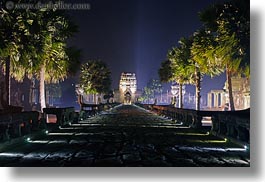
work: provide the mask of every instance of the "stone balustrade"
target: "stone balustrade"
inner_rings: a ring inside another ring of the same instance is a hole
[[[18,106],[14,106],[10,105],[10,106],[5,107],[7,108],[1,109],[0,110],[0,115],[2,115],[12,113],[21,113],[23,109],[23,107]]]
[[[233,111],[215,112],[212,116],[212,128],[211,132],[216,135],[223,136],[234,139],[244,142],[249,143],[250,141],[250,109],[246,109],[248,110],[237,111]]]
[[[83,120],[96,115],[100,113],[102,111],[107,110],[116,106],[117,105],[119,104],[117,103],[101,104],[88,104],[82,103],[81,105],[81,109],[79,115],[79,120]]]
[[[153,111],[161,115],[169,117],[177,122],[181,122],[184,126],[188,126],[193,128],[200,129],[202,128],[202,121],[203,117],[211,117],[212,121],[211,133],[215,135],[238,141],[240,142],[249,143],[250,121],[250,109],[238,111],[199,111],[187,109],[183,109],[175,108],[171,106],[145,105],[139,105],[145,108]]]
[[[79,120],[83,120],[90,117],[95,115],[99,113],[100,111],[101,109],[102,111],[102,106],[99,104],[86,104],[82,103],[81,105],[81,109],[79,115]]]
[[[75,111],[74,107],[68,107],[66,108],[44,108],[43,111],[43,118],[49,126],[50,125],[63,126],[68,125],[73,122],[74,122],[77,117]],[[56,119],[55,123],[47,123],[47,115],[56,115]]]
[[[81,107],[81,109],[79,113],[75,112],[75,111],[74,107],[60,108],[44,108],[43,111],[43,120],[45,120],[47,125],[48,126],[52,127],[65,126],[70,124],[71,123],[75,123],[81,120],[84,120],[88,118],[96,115],[100,113],[101,111],[106,110],[112,107],[116,104],[83,104],[82,102]],[[47,123],[47,115],[56,115],[56,121],[53,123]]]
[[[197,113],[199,112],[195,110],[183,109],[179,109],[169,106],[158,106],[154,105],[153,107],[152,105],[152,110],[160,114],[171,118],[181,123],[185,126],[189,126],[193,128],[201,128],[202,126],[202,116]]]
[[[5,141],[14,138],[29,134],[33,131],[34,131],[38,130],[41,126],[40,120],[39,117],[39,112],[35,111],[30,111],[28,112],[22,112],[5,114],[1,114],[0,117],[0,141]]]

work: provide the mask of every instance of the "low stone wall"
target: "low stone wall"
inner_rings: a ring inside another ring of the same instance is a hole
[[[199,111],[187,109],[183,109],[175,108],[171,106],[146,105],[138,105],[146,109],[151,110],[161,115],[169,117],[173,119],[177,122],[182,122],[184,126],[189,126],[196,129],[202,129],[202,117],[212,117],[212,124],[211,133],[218,136],[224,137],[246,143],[249,143],[250,139],[250,109],[239,111]]]
[[[119,104],[117,103],[101,104],[86,104],[82,103],[81,105],[81,109],[79,115],[79,120],[83,120],[96,115],[100,113],[101,111],[105,111],[116,106],[117,105]]]
[[[76,115],[74,107],[68,107],[66,108],[44,108],[43,111],[43,118],[46,122],[44,123],[47,123],[47,118],[46,116],[50,114],[55,115],[56,115],[56,122],[51,124],[52,123],[48,123],[49,126],[50,125],[63,126],[68,125],[76,120]]]
[[[220,112],[216,112],[212,117],[212,133],[216,135],[223,136],[234,139],[244,142],[249,143],[250,141],[250,109],[247,110],[239,111],[228,112],[230,111]]]
[[[167,116],[177,121],[177,122],[181,122],[184,126],[189,126],[193,128],[201,128],[202,126],[202,116],[198,114],[198,111],[194,110],[184,109],[180,109],[169,106],[158,106],[154,105],[153,107],[152,105],[152,110],[162,115]]]
[[[27,112],[14,113],[6,114],[1,114],[0,117],[0,141],[5,141],[14,138],[29,134],[34,131],[40,130],[41,126],[41,125],[39,117],[39,112],[35,111],[31,111]]]
[[[99,104],[81,104],[81,109],[79,113],[79,120],[83,120],[96,115],[97,114],[102,110],[102,106]]]
[[[13,113],[21,113],[23,109],[23,107],[17,106],[10,106],[12,105],[5,107],[7,108],[1,109],[0,110],[0,115],[3,115]]]
[[[43,114],[42,118],[48,127],[48,128],[52,128],[54,127],[70,125],[70,123],[77,123],[82,120],[84,120],[90,117],[94,116],[98,114],[102,111],[106,110],[116,105],[117,104],[82,104],[81,107],[81,109],[79,113],[75,111],[74,107],[60,108],[44,108],[43,110]],[[46,115],[56,115],[56,119],[55,123],[47,123]]]

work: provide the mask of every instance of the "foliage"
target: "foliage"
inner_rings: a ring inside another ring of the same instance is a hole
[[[242,74],[249,78],[250,76],[250,2],[247,0],[233,0],[220,5],[212,6],[200,13],[200,18],[204,23],[205,27],[211,31],[214,38],[213,45],[212,43],[213,49],[208,51],[206,57],[211,60],[216,60],[220,63],[216,64],[226,70],[227,79],[228,83],[228,89],[230,106],[231,110],[234,110],[233,90],[232,85],[231,77],[236,74],[241,75]]]
[[[73,24],[63,11],[59,11],[50,9],[23,9],[5,10],[3,7],[0,11],[1,21],[0,28],[1,40],[0,55],[3,65],[6,57],[10,56],[11,64],[11,76],[21,82],[25,76],[32,77],[33,75],[38,76],[41,66],[45,65],[47,71],[45,77],[46,82],[54,83],[64,79],[67,75],[68,69],[72,68],[70,58],[67,54],[66,49],[66,40],[74,34],[77,30],[76,26]],[[22,3],[25,1],[20,1],[18,2]],[[33,4],[36,1],[32,1]]]
[[[185,38],[181,38],[179,42],[179,46],[178,47],[174,47],[168,52],[167,56],[167,60],[161,63],[161,66],[159,70],[159,76],[161,81],[163,82],[167,82],[174,81],[181,84],[193,83],[194,69],[190,59],[191,58],[190,53],[191,40]]]
[[[152,88],[150,88],[146,86],[145,86],[143,90],[143,92],[139,99],[139,101],[144,102],[148,102],[149,104],[150,99],[153,98],[153,93],[151,89]]]
[[[173,74],[174,76],[173,61],[168,59],[162,62],[158,72],[160,80],[160,81],[165,83],[168,82],[173,81],[174,79]]]
[[[145,102],[144,101],[150,102],[149,101],[151,100],[149,99],[154,99],[156,95],[157,94],[158,94],[162,93],[163,89],[162,90],[162,86],[159,80],[155,79],[151,79],[147,84],[147,86],[145,86],[142,94],[140,98],[139,97],[139,101]]]
[[[45,83],[55,83],[63,80],[69,75],[69,70],[73,73],[71,69],[78,64],[79,55],[75,58],[73,58],[74,52],[71,48],[67,48],[66,43],[67,39],[71,37],[77,30],[70,20],[64,12],[58,11],[46,10],[48,11],[39,11],[33,22],[35,22],[33,32],[34,30],[34,37],[40,37],[36,39],[35,38],[34,43],[39,45],[36,51],[36,60],[33,71],[35,73],[39,73],[42,67],[44,66],[46,70],[45,75]],[[38,76],[40,74],[35,74]]]
[[[8,11],[1,7],[0,12],[0,43],[1,41],[0,48],[0,57],[1,65],[5,65],[7,58],[11,63],[11,76],[15,78],[19,81],[22,81],[25,75],[26,68],[32,60],[31,57],[31,53],[34,47],[29,44],[31,40],[30,32],[30,28],[32,25],[32,20],[29,18],[35,14],[27,10],[18,10]]]
[[[92,60],[81,65],[80,82],[80,86],[84,91],[84,92],[88,94],[89,93],[93,94],[100,93],[107,93],[110,91],[111,85],[111,73],[109,69],[105,63],[101,61],[98,61]]]
[[[183,107],[183,103],[182,88],[183,84],[191,84],[195,83],[195,65],[191,58],[191,53],[190,48],[192,44],[192,39],[190,38],[180,38],[178,47],[174,47],[170,50],[169,51],[167,55],[167,60],[161,63],[161,68],[160,66],[159,72],[160,80],[163,82],[168,82],[172,81],[177,83],[180,85],[181,93],[180,91],[179,107],[181,108]]]
[[[155,95],[160,93],[164,90],[162,90],[162,86],[159,80],[155,79],[152,79],[148,82],[147,87],[150,88],[151,92],[153,96],[154,98],[155,96]]]
[[[173,72],[171,81],[174,81],[180,84],[188,84],[193,83],[194,73],[194,66],[192,63],[190,52],[190,48],[192,41],[191,39],[183,38],[182,37],[179,41],[179,45],[178,47],[174,47],[169,51],[167,57],[169,61],[170,59],[171,65],[171,67]]]
[[[1,40],[0,53],[1,61],[2,65],[6,64],[8,70],[7,58],[10,62],[10,72],[12,77],[21,82],[25,76],[30,78],[35,77],[40,80],[40,90],[41,100],[45,99],[44,88],[44,83],[56,83],[63,80],[68,76],[73,75],[77,70],[72,68],[78,68],[80,55],[80,51],[72,48],[67,48],[66,42],[77,30],[77,28],[63,10],[49,9],[44,8],[40,9],[21,9],[5,10],[3,7],[0,11],[1,20],[0,27]],[[19,0],[20,4],[27,1]],[[30,3],[37,3],[37,1],[33,0]],[[41,102],[43,107],[45,102]]]
[[[247,0],[232,0],[232,1],[221,4],[214,5],[206,9],[200,13],[200,18],[204,24],[206,28],[210,30],[215,39],[212,45],[213,45],[214,51],[208,53],[208,57],[211,58],[215,57],[220,61],[219,65],[221,65],[233,73],[240,74],[242,73],[249,78],[250,74],[249,70],[250,62],[250,2]]]
[[[216,43],[213,36],[210,31],[205,29],[201,29],[201,30],[196,31],[193,36],[193,40],[191,48],[191,51],[192,61],[194,61],[199,71],[202,75],[206,74],[211,76],[212,77],[218,75],[220,75],[224,70],[219,57],[218,59],[214,53],[216,51],[215,47]]]

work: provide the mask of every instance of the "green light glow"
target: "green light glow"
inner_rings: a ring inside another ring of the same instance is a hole
[[[199,143],[226,143],[228,140],[226,138],[223,140],[187,140],[188,142]]]
[[[206,134],[200,133],[176,133],[176,135],[180,135],[191,136],[207,136],[211,133],[207,132]]]

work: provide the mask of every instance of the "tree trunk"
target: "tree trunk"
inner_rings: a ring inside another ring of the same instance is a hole
[[[181,108],[182,110],[183,106],[183,93],[182,92],[183,84],[179,84],[179,108]]]
[[[92,97],[92,103],[95,104],[95,94],[93,92]]]
[[[196,110],[198,110],[199,112],[200,108],[200,101],[201,97],[200,93],[201,89],[201,74],[200,72],[196,70]]]
[[[26,76],[23,80],[22,86],[22,90],[26,91],[23,93],[24,97],[23,103],[24,109],[25,111],[29,111],[32,110],[31,104],[29,103],[32,103],[30,99],[31,89],[31,83],[30,81]]]
[[[78,103],[80,106],[80,111],[83,110],[82,103],[83,103],[82,100],[82,95],[80,95],[82,94],[78,95]]]
[[[45,66],[42,66],[40,73],[40,86],[39,90],[40,88],[39,92],[40,90],[39,101],[40,99],[41,112],[43,112],[43,108],[46,108],[45,92]]]
[[[235,110],[233,95],[232,82],[231,75],[231,71],[228,69],[227,68],[226,74],[228,83],[228,87],[229,99],[230,110],[233,111]]]
[[[6,60],[6,63],[5,68],[6,66],[5,75],[5,82],[6,98],[5,98],[6,100],[4,104],[5,106],[3,107],[6,107],[10,105],[11,105],[11,84],[10,69],[10,56],[8,56]]]

